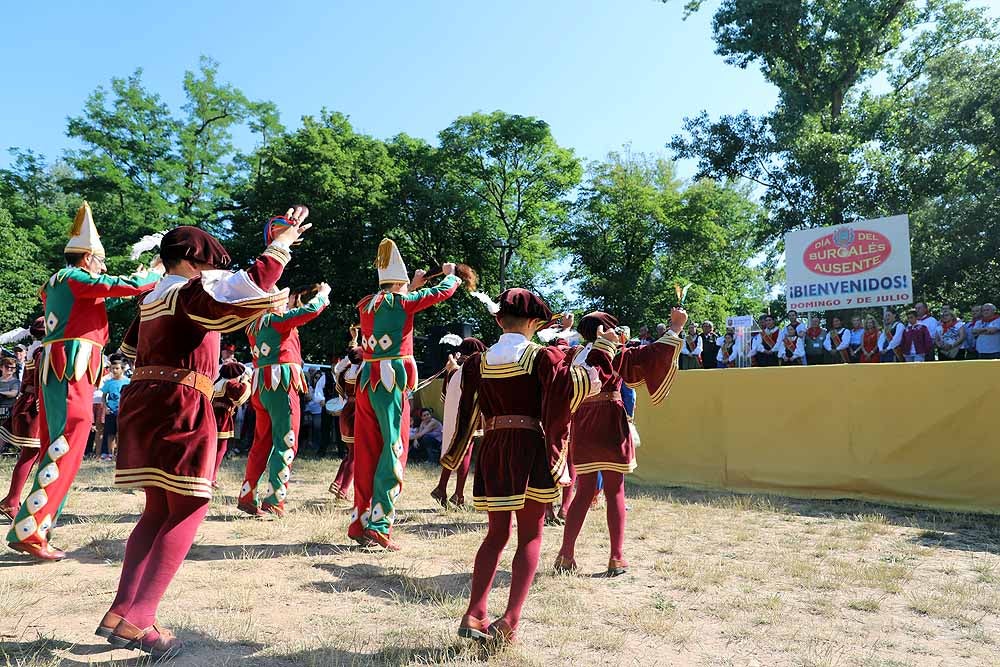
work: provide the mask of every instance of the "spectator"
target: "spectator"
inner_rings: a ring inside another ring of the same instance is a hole
[[[934,341],[938,351],[938,359],[942,361],[953,360],[965,360],[964,350],[967,333],[965,324],[956,317],[950,305],[941,305],[941,318]]]
[[[220,355],[220,365],[233,361],[235,361],[235,345],[231,343],[226,343],[221,346]]]
[[[658,323],[656,329],[657,335],[657,339],[661,338],[665,335],[667,330],[667,326],[663,323]]]
[[[641,345],[646,345],[654,342],[654,339],[650,336],[649,331],[647,326],[644,325],[639,328],[639,339]]]
[[[964,346],[965,348],[965,356],[967,360],[972,360],[977,358],[976,345],[976,339],[973,333],[977,323],[980,321],[982,308],[979,304],[972,307],[969,321],[966,326],[966,334]]]
[[[324,438],[323,427],[323,414],[325,406],[325,399],[322,388],[318,386],[323,377],[322,371],[316,368],[311,375],[310,382],[311,389],[309,393],[304,413],[308,426],[310,449],[319,456],[323,449],[323,442]]]
[[[825,342],[825,349],[830,355],[830,362],[835,364],[846,363],[850,362],[849,353],[849,349],[851,341],[851,332],[846,328],[842,326],[842,321],[840,317],[835,316],[831,318],[831,327],[828,331],[828,335]]]
[[[1000,359],[1000,322],[995,304],[987,303],[981,307],[981,317],[973,331],[976,341],[976,348],[977,358],[991,360]]]
[[[733,332],[727,330],[726,334],[720,339],[721,343],[717,342],[718,350],[716,358],[717,363],[716,368],[735,368],[737,364],[738,354],[735,344],[735,336]]]
[[[701,336],[702,348],[702,364],[704,369],[714,369],[718,367],[718,358],[719,348],[717,336],[714,330],[714,324],[710,321],[706,320],[701,324],[702,332]]]
[[[797,337],[801,338],[807,328],[807,325],[799,320],[798,313],[794,310],[787,311],[787,317],[790,323],[781,329],[781,335],[779,339],[779,344],[783,339],[785,334],[789,331],[789,327],[794,327]]]
[[[933,342],[928,329],[919,321],[917,313],[915,309],[907,312],[908,325],[903,335],[902,345],[905,362],[924,362],[931,353],[933,346]]]
[[[879,338],[879,345],[881,360],[882,363],[887,363],[903,361],[901,344],[905,327],[902,323],[897,321],[896,312],[890,309],[886,309],[884,316],[884,328]]]
[[[772,315],[767,314],[762,317],[762,331],[754,337],[751,347],[751,353],[759,367],[772,367],[778,365],[778,343],[782,336],[780,329],[776,326]]]
[[[124,363],[120,358],[111,362],[110,371],[110,376],[102,385],[100,389],[103,398],[104,410],[104,416],[100,461],[112,461],[117,448],[117,439],[118,429],[117,420],[122,388],[131,382],[124,375],[125,368]]]
[[[881,332],[878,327],[876,320],[873,316],[867,316],[864,321],[864,329],[862,337],[862,342],[859,353],[858,363],[881,363],[881,357],[879,343]]]
[[[14,357],[16,361],[17,367],[16,366],[17,376],[19,381],[23,380],[23,374],[25,363],[27,356],[27,349],[25,345],[21,344],[17,344],[14,348]]]
[[[860,353],[864,335],[864,328],[861,317],[854,316],[851,319],[850,343],[849,350],[849,357],[850,363],[859,363],[860,359]]]
[[[805,357],[805,351],[804,344],[798,333],[798,323],[790,323],[784,330],[784,334],[781,345],[779,349],[779,357],[781,366],[799,365],[803,364]]]
[[[688,325],[686,337],[681,349],[681,355],[679,361],[679,366],[680,370],[698,369],[702,367],[701,357],[703,350],[703,344],[702,339],[697,330],[697,325],[692,323]]]
[[[825,365],[828,361],[828,357],[826,351],[828,332],[820,326],[820,317],[814,317],[810,319],[810,325],[806,330],[802,338],[804,343],[806,364],[811,366],[816,365]]]
[[[441,423],[435,418],[432,408],[425,407],[420,410],[420,422],[411,437],[411,454],[416,450],[422,452],[424,459],[429,462],[437,462],[440,458],[443,428]]]
[[[930,315],[926,303],[920,302],[915,304],[914,309],[917,314],[918,321],[927,328],[932,340],[936,338],[939,326],[939,323],[937,319]],[[928,359],[929,361],[934,359]]]
[[[17,375],[17,363],[14,357],[5,356],[0,361],[0,423],[6,424],[10,417],[12,410],[20,389],[20,381]]]

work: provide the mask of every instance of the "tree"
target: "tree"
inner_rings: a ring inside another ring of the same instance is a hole
[[[553,258],[547,238],[548,231],[566,223],[570,203],[567,195],[580,181],[582,169],[572,150],[560,147],[553,138],[548,124],[540,119],[495,111],[489,114],[477,113],[460,117],[439,134],[441,149],[451,177],[469,195],[479,199],[487,208],[490,223],[483,230],[495,235],[488,241],[499,240],[516,249],[510,271],[517,284],[540,287],[546,261]]]
[[[0,246],[4,249],[0,256],[0,291],[4,295],[0,302],[0,331],[4,331],[17,327],[27,327],[31,315],[40,314],[39,289],[48,276],[37,246],[30,240],[28,232],[15,224],[9,211],[4,207],[5,201],[0,197]]]
[[[571,221],[561,231],[558,244],[570,253],[575,262],[570,276],[578,280],[584,307],[609,311],[623,322],[637,325],[665,320],[672,305],[677,305],[673,285],[693,283],[686,306],[700,318],[717,318],[736,312],[757,312],[762,305],[764,286],[748,264],[756,252],[752,239],[763,220],[762,212],[745,190],[704,180],[685,187],[676,179],[672,162],[625,150],[590,166],[588,181],[580,191]]]

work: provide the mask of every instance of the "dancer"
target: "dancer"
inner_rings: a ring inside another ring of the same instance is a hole
[[[297,292],[290,297],[287,304],[282,304],[261,316],[246,328],[255,367],[251,403],[256,415],[254,441],[249,454],[237,508],[253,516],[284,515],[290,469],[298,448],[301,404],[300,395],[308,391],[308,382],[302,370],[301,346],[297,328],[315,319],[329,304],[330,285],[321,282],[316,288],[315,296],[303,304],[303,296],[313,290]],[[265,478],[265,466],[266,476],[262,505],[256,488]]]
[[[7,537],[10,547],[40,560],[61,560],[66,554],[49,546],[48,536],[58,519],[83,458],[93,422],[93,398],[95,386],[102,377],[103,347],[108,339],[107,298],[135,296],[150,291],[160,276],[156,271],[142,271],[127,277],[106,276],[105,252],[98,235],[89,205],[85,201],[77,212],[69,241],[64,250],[67,267],[54,274],[43,286],[40,294],[44,305],[46,333],[42,342],[43,352],[36,370],[38,381],[35,391],[41,390],[39,405],[41,458],[34,483],[26,501],[17,513]]]
[[[482,429],[478,427],[462,452],[457,448],[448,452],[447,456],[442,453],[441,460],[442,469],[438,485],[431,493],[432,498],[446,509],[449,503],[461,508],[465,506],[464,492],[469,471],[470,471],[474,440],[482,437]],[[442,387],[442,404],[446,403],[448,382],[455,373],[460,371],[462,362],[473,354],[484,352],[487,346],[476,337],[467,337],[462,340],[454,356],[449,357],[449,368],[446,373]],[[447,487],[452,471],[456,471],[456,490],[449,500],[447,494]]]
[[[217,426],[217,448],[215,468],[212,480],[213,488],[217,488],[217,477],[228,448],[228,441],[235,436],[234,414],[236,410],[248,400],[252,393],[252,385],[245,366],[230,356],[228,361],[223,363],[219,370],[219,380],[214,384],[212,404]]]
[[[556,572],[576,571],[575,544],[595,496],[600,476],[607,503],[607,520],[610,538],[610,556],[606,576],[618,576],[627,572],[628,564],[623,554],[626,518],[624,476],[636,469],[635,445],[629,424],[630,418],[623,401],[621,392],[623,381],[633,387],[645,383],[655,406],[667,397],[675,376],[682,345],[680,334],[688,317],[684,309],[676,308],[671,312],[670,329],[654,343],[641,347],[627,347],[618,352],[613,360],[614,373],[605,379],[600,394],[585,399],[573,418],[571,428],[571,457],[576,470],[578,487],[576,495],[569,508],[561,549],[555,563]],[[576,353],[573,363],[577,364],[589,354],[591,348],[604,347],[605,343],[599,336],[599,331],[614,330],[618,327],[617,318],[597,310],[585,316],[577,329],[588,345]]]
[[[400,549],[391,539],[391,531],[395,518],[395,504],[401,491],[407,456],[407,442],[410,408],[406,393],[417,386],[417,369],[413,357],[413,319],[415,314],[451,297],[461,282],[455,274],[455,264],[447,263],[442,266],[444,277],[436,287],[420,289],[425,281],[424,272],[417,270],[411,284],[398,248],[391,239],[383,239],[379,246],[376,263],[380,286],[380,292],[363,299],[359,304],[364,361],[360,370],[356,395],[355,432],[355,495],[348,536],[364,546],[376,545],[389,550]]]
[[[328,490],[339,500],[350,500],[348,493],[352,486],[354,477],[355,425],[356,401],[356,382],[363,356],[363,350],[358,344],[357,336],[360,330],[356,327],[351,327],[351,343],[345,355],[334,368],[334,377],[337,394],[345,401],[338,420],[340,435],[347,451]]]
[[[452,450],[464,450],[483,415],[485,433],[477,459],[473,501],[476,509],[489,512],[488,532],[476,555],[472,579],[470,604],[459,625],[458,636],[502,645],[514,642],[523,604],[536,571],[540,552],[545,505],[559,498],[559,486],[569,483],[566,467],[567,451],[564,438],[571,415],[585,398],[599,392],[603,379],[611,376],[611,354],[615,347],[607,339],[594,344],[583,363],[572,365],[560,349],[533,344],[530,339],[552,314],[543,299],[525,289],[509,289],[502,294],[494,311],[504,335],[484,353],[474,353],[451,378],[447,395],[444,448],[446,458]],[[491,624],[487,620],[487,602],[503,549],[509,539],[514,513],[517,517],[517,549],[512,562],[511,590],[505,613]],[[600,331],[599,336],[615,337],[616,333]]]
[[[302,223],[309,211],[297,206],[286,214],[289,223],[250,268],[233,273],[223,270],[232,260],[217,239],[195,227],[178,227],[164,234],[159,251],[168,273],[152,293],[144,298],[139,314],[129,330],[122,348],[135,351],[135,373],[123,396],[120,413],[121,442],[114,481],[118,487],[144,489],[147,503],[127,543],[117,595],[95,632],[119,648],[138,648],[157,659],[180,652],[180,640],[157,624],[157,608],[165,592],[187,554],[210,504],[217,446],[217,430],[212,409],[213,381],[220,354],[220,334],[239,330],[256,317],[287,301],[287,292],[273,289],[290,257],[290,247],[310,225]]]
[[[34,339],[29,348],[21,381],[20,393],[15,402],[10,416],[9,427],[0,427],[0,441],[5,441],[19,448],[19,455],[12,471],[8,494],[0,503],[0,513],[12,521],[17,514],[21,503],[21,494],[33,464],[40,459],[39,418],[39,396],[36,370],[40,362],[43,349],[40,343],[45,334],[44,318],[39,317],[32,324],[29,330],[30,336]]]

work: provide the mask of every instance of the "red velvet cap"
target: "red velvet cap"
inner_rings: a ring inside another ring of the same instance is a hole
[[[515,317],[548,321],[552,316],[551,310],[542,298],[527,289],[519,288],[513,288],[505,291],[499,296],[499,315],[507,315]]]
[[[195,262],[206,263],[220,269],[228,268],[232,261],[228,253],[219,241],[205,231],[193,226],[181,226],[168,231],[160,242],[160,256],[164,261],[188,259]]]
[[[360,364],[363,359],[363,349],[359,346],[348,347],[346,354],[347,357],[352,364]]]
[[[45,329],[45,321],[44,317],[37,317],[29,328],[30,334],[35,338],[40,339],[44,337],[46,332]]]
[[[596,341],[598,327],[603,326],[605,331],[611,330],[615,328],[619,325],[618,319],[607,313],[600,311],[594,311],[584,316],[577,327],[577,331],[584,340],[591,342]]]
[[[229,343],[225,343],[221,345],[221,349],[226,351],[235,352],[236,348],[235,344]]]
[[[468,337],[463,339],[462,343],[458,347],[458,351],[461,355],[466,356],[479,352],[485,352],[487,348],[485,344],[480,340],[474,337]]]
[[[241,363],[235,361],[231,361],[221,365],[219,373],[222,378],[229,379],[234,379],[239,377],[245,373],[245,366]]]

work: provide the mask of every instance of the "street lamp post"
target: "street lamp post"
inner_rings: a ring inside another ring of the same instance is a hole
[[[499,277],[500,289],[502,293],[506,288],[506,268],[519,244],[517,240],[513,239],[506,241],[502,239],[497,239],[492,242],[492,246],[500,251]]]

